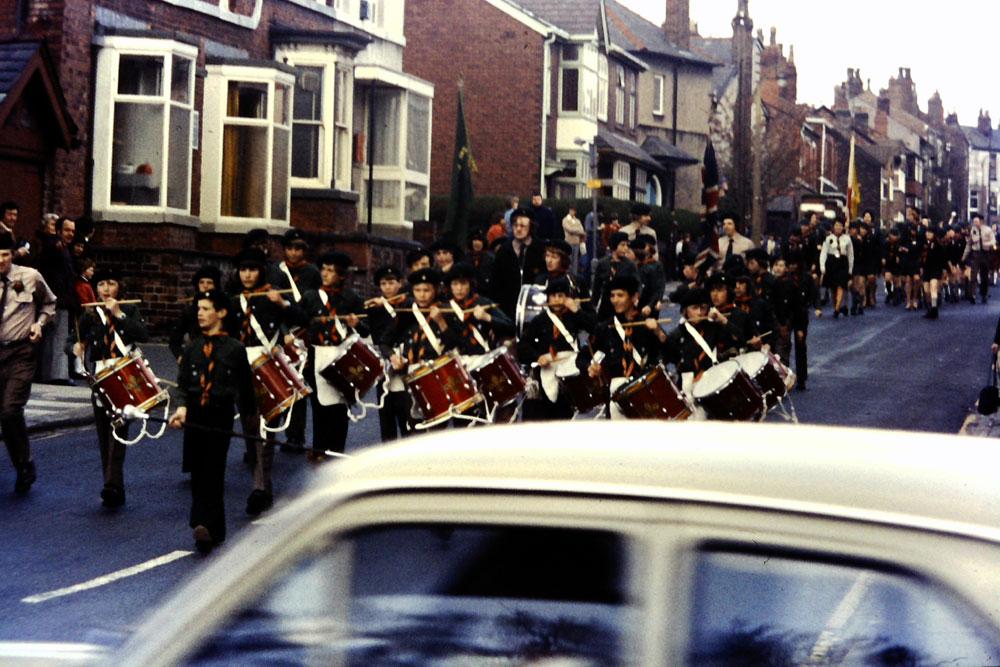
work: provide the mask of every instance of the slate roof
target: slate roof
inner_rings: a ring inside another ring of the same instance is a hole
[[[25,85],[33,85],[35,81],[40,85],[49,104],[46,109],[53,124],[54,134],[52,138],[60,146],[67,148],[72,144],[78,129],[67,109],[65,99],[49,56],[48,50],[43,42],[33,41],[9,41],[0,43],[0,126],[4,123],[25,90]]]
[[[736,77],[737,69],[733,62],[732,51],[732,38],[716,38],[691,35],[691,41],[692,51],[709,60],[720,64],[713,71],[712,83],[714,92],[720,96],[728,86],[732,79]]]
[[[636,143],[630,140],[612,133],[605,128],[600,128],[595,143],[598,150],[609,150],[617,154],[637,161],[652,169],[663,170],[663,165]]]
[[[509,4],[527,11],[536,17],[566,31],[571,34],[590,34],[595,32],[598,26],[599,8],[597,0],[506,0]]]
[[[721,61],[708,60],[688,50],[682,49],[671,42],[661,28],[614,0],[606,0],[605,4],[608,16],[608,29],[613,43],[631,52],[646,52],[679,60],[695,65],[710,67],[719,65]]]
[[[1000,131],[996,130],[991,130],[990,136],[984,135],[977,127],[967,126],[960,126],[963,132],[974,150],[987,151],[1000,151]]]
[[[677,166],[698,164],[700,160],[692,156],[685,151],[656,136],[649,136],[643,143],[641,147],[647,153],[661,162]]]
[[[13,88],[21,76],[23,72],[41,45],[37,42],[9,42],[0,44],[0,95],[6,96]]]

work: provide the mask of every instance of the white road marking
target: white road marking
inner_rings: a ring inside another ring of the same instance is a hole
[[[68,406],[77,407],[89,406],[92,402],[88,399],[82,400],[63,399],[59,400],[33,399],[29,401],[28,409],[37,408],[64,408]]]
[[[99,587],[109,584],[121,579],[136,575],[193,554],[193,551],[177,550],[160,557],[141,563],[137,565],[104,575],[79,584],[23,598],[21,602],[29,604],[35,604]]]

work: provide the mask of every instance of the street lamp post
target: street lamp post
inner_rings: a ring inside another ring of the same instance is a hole
[[[590,275],[591,289],[593,289],[594,281],[596,274],[596,268],[598,261],[598,245],[597,245],[599,221],[598,212],[598,189],[591,187],[592,218],[590,234],[591,238],[590,255],[591,259],[590,264]],[[591,181],[597,177],[598,165],[597,160],[596,136],[589,146],[590,170]]]

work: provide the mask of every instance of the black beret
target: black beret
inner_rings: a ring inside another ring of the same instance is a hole
[[[221,271],[214,265],[203,265],[197,269],[192,278],[192,285],[197,288],[199,281],[203,278],[213,279],[215,286],[221,286]]]
[[[769,257],[766,251],[762,248],[753,248],[745,252],[745,258],[747,261],[754,260],[761,264],[767,264],[769,260]]]
[[[526,217],[534,221],[534,214],[529,208],[519,207],[512,212],[510,217],[511,221],[519,217]]]
[[[408,266],[413,264],[418,261],[423,257],[432,258],[430,253],[426,248],[413,249],[406,254],[406,263]]]
[[[630,249],[640,251],[645,251],[646,247],[646,243],[642,238],[637,237],[631,241],[630,240],[629,247]]]
[[[641,240],[647,245],[657,246],[657,239],[653,236],[649,234],[641,233],[636,235],[636,240]]]
[[[639,279],[635,276],[627,273],[623,275],[619,273],[608,282],[608,291],[621,290],[625,291],[631,295],[633,295],[641,291],[641,285]]]
[[[740,283],[744,283],[748,285],[752,284],[753,281],[749,274],[739,274],[732,277],[732,279],[734,284]]]
[[[394,266],[388,265],[379,268],[375,271],[373,280],[376,286],[380,283],[381,280],[389,278],[399,280],[401,281],[403,277],[402,272]]]
[[[303,232],[299,229],[291,228],[286,231],[283,236],[282,243],[283,247],[287,247],[298,244],[308,247],[308,243]]]
[[[627,233],[618,231],[612,234],[609,238],[609,247],[614,250],[621,242],[629,240]]]
[[[461,251],[457,244],[449,240],[441,239],[432,244],[429,249],[433,253],[435,253],[442,250],[450,253],[455,257],[461,256]]]
[[[570,282],[566,276],[560,276],[549,281],[545,289],[546,295],[560,293],[568,295],[572,295],[574,291]]]
[[[102,281],[114,281],[120,284],[122,283],[122,276],[120,271],[112,267],[103,267],[96,270],[91,283],[95,286]]]
[[[215,310],[230,309],[230,301],[227,295],[220,289],[217,288],[206,292],[200,292],[197,296],[195,302],[205,299],[211,301]]]
[[[652,210],[649,204],[639,202],[634,204],[631,208],[631,214],[635,216],[640,216],[651,215]]]
[[[436,287],[441,281],[441,274],[437,270],[430,268],[425,268],[410,273],[407,279],[408,283],[412,286],[420,284],[431,284]]]
[[[253,266],[262,269],[266,266],[266,255],[260,248],[248,247],[240,251],[234,258],[234,263],[237,269],[247,266]]]
[[[711,290],[720,287],[727,288],[727,289],[732,287],[734,281],[725,273],[719,273],[711,275],[707,280],[707,287]]]
[[[469,263],[455,263],[445,276],[445,280],[449,283],[454,280],[467,280],[473,283],[476,279],[476,274],[475,270]]]
[[[705,288],[696,287],[685,291],[681,298],[681,307],[686,308],[693,305],[709,305],[711,301],[709,293]]]
[[[546,244],[546,250],[552,250],[563,254],[567,256],[571,255],[572,250],[569,243],[562,239],[549,239]]]
[[[326,265],[330,265],[342,270],[350,267],[354,264],[349,255],[342,252],[335,251],[331,251],[325,253],[318,258],[317,263],[319,267]]]
[[[243,242],[243,247],[250,247],[250,246],[262,243],[268,243],[270,236],[268,230],[260,228],[256,228],[249,231],[245,236]]]

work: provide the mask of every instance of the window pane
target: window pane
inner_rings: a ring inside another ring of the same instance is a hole
[[[400,181],[382,181],[376,180],[372,186],[373,198],[373,222],[389,224],[399,224],[402,219],[400,204]]]
[[[564,45],[562,52],[562,56],[563,60],[568,61],[577,61],[579,58],[579,46],[574,44],[569,45]]]
[[[748,656],[771,656],[773,660],[764,664],[994,664],[1000,648],[997,638],[986,634],[978,618],[964,612],[945,592],[913,577],[846,564],[800,560],[768,554],[703,553],[697,569],[691,665],[731,664]]]
[[[169,144],[168,151],[168,180],[167,205],[172,208],[188,210],[188,191],[190,179],[188,169],[190,153],[191,121],[191,111],[172,105],[170,113]]]
[[[290,117],[289,110],[290,90],[288,86],[281,84],[275,84],[275,96],[274,123],[279,125],[288,126]]]
[[[190,103],[190,86],[192,70],[192,62],[190,59],[173,56],[172,61],[171,90],[171,100],[177,102],[188,104]]]
[[[265,214],[266,181],[270,162],[268,151],[267,127],[225,126],[223,137],[222,191],[221,211],[224,216],[263,218]]]
[[[288,153],[289,149],[289,131],[275,128],[273,140],[274,144],[273,155],[272,195],[271,204],[271,219],[284,220],[287,216],[288,181],[289,177]]]
[[[296,67],[296,86],[294,94],[294,107],[293,116],[295,120],[321,120],[322,88],[322,77],[323,69],[318,67]]]
[[[596,531],[527,527],[423,526],[389,526],[362,531],[341,540],[332,548],[280,573],[266,593],[211,637],[190,664],[421,665],[515,665],[543,664],[602,665],[634,664],[638,657],[625,634],[641,620],[626,600],[625,579],[626,544],[620,536]]]
[[[164,115],[162,106],[130,103],[115,103],[113,136],[111,202],[117,205],[160,205],[161,168],[163,152],[163,131]]]
[[[255,83],[235,81],[230,81],[228,85],[227,110],[227,115],[231,117],[258,119],[265,119],[267,115],[267,101],[268,85],[264,83]]]
[[[320,125],[296,123],[293,127],[292,175],[301,178],[314,178],[318,177]]]
[[[408,97],[407,159],[407,169],[426,174],[429,169],[429,160],[428,149],[430,128],[429,99],[411,93]]]
[[[578,111],[579,105],[579,71],[575,69],[564,69],[562,73],[562,111]]]
[[[420,185],[407,183],[405,193],[405,202],[404,219],[408,221],[423,220],[426,218],[427,187]]]
[[[374,110],[375,114],[374,143],[374,164],[385,166],[399,166],[399,129],[400,107],[400,93],[390,90],[376,90]]]
[[[121,55],[119,62],[119,70],[118,93],[129,95],[161,96],[162,92],[162,80],[163,58],[158,56],[145,56]]]

